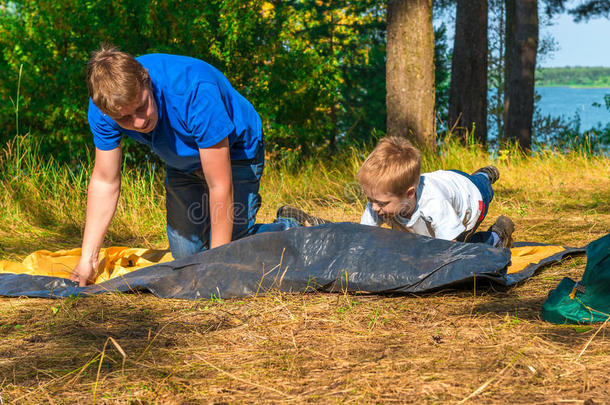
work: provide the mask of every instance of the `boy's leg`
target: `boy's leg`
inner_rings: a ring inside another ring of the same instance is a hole
[[[289,218],[277,218],[273,223],[267,224],[256,224],[256,216],[261,205],[261,197],[259,193],[260,182],[264,169],[264,143],[260,143],[258,149],[256,158],[248,161],[236,161],[232,162],[232,169],[234,193],[234,204],[235,208],[234,219],[233,240],[235,240],[252,234],[275,231],[282,231],[292,227],[300,226],[297,222]]]
[[[485,243],[494,246],[498,241],[498,237],[493,235],[492,232],[476,232],[479,226],[485,218],[488,212],[489,206],[494,197],[494,193],[492,187],[492,183],[498,179],[499,173],[494,166],[495,171],[486,167],[478,170],[471,174],[455,170],[458,173],[469,179],[477,188],[481,194],[482,198],[482,210],[481,214],[473,228],[464,232],[456,238],[457,241],[473,243]]]
[[[242,161],[232,161],[232,175],[234,195],[234,223],[232,241],[254,233],[256,217],[262,201],[259,191],[261,178],[264,170],[264,143],[259,143],[256,157],[250,160]]]
[[[167,233],[171,251],[174,258],[181,258],[200,252],[209,248],[210,237],[209,192],[205,179],[201,170],[191,173],[185,173],[168,167],[165,183],[166,193],[167,225]],[[261,205],[261,197],[259,193],[260,181],[264,168],[264,144],[260,143],[256,158],[246,161],[232,161],[232,175],[234,194],[234,221],[232,241],[255,233],[273,231],[280,231],[299,225],[294,220],[279,218],[272,224],[255,224],[256,216]]]
[[[485,208],[483,218],[480,219],[480,222],[486,216],[489,205],[493,199],[494,195],[492,186],[492,182],[488,174],[482,171],[478,171],[471,175],[467,175],[471,182],[474,183],[477,188],[480,192],[482,196],[484,207]]]
[[[514,224],[512,220],[506,216],[500,215],[493,225],[486,231],[472,233],[473,231],[463,233],[455,239],[462,242],[475,243],[482,243],[497,247],[504,247],[511,248],[513,245],[512,235],[514,231]],[[475,226],[478,227],[479,223]]]
[[[277,212],[277,219],[288,219],[297,223],[302,226],[315,226],[324,224],[331,223],[331,221],[317,217],[313,216],[298,208],[288,205],[286,205],[279,208]]]
[[[279,217],[274,220],[274,223],[264,224],[255,224],[253,233],[257,234],[259,233],[281,231],[286,230],[292,228],[301,226],[297,221],[292,218],[287,218]]]
[[[499,179],[500,175],[500,173],[497,167],[493,166],[487,166],[480,168],[471,174],[474,176],[480,174],[485,174],[489,180],[491,184],[493,184]]]
[[[480,242],[489,244],[494,246],[511,248],[513,244],[512,235],[514,231],[514,224],[512,220],[505,216],[501,215],[496,220],[492,226],[485,232],[479,232],[467,240],[470,242]],[[494,194],[492,188],[492,184],[496,182],[500,175],[499,170],[494,166],[486,166],[475,171],[471,176],[472,180],[481,192],[484,200],[485,208],[485,214],[481,220],[485,217],[489,204],[493,198]]]
[[[499,176],[499,172],[497,172],[497,176],[493,176],[491,180],[489,172],[482,170],[488,167],[477,170],[472,175],[458,170],[450,170],[462,175],[472,182],[477,188],[481,194],[482,198],[483,206],[482,214],[478,221],[477,226],[484,219],[487,214],[489,205],[493,199],[494,195],[492,184],[492,180],[496,181]],[[496,167],[490,166],[494,168],[497,171]]]
[[[171,252],[175,259],[183,258],[202,251],[209,247],[210,220],[209,215],[209,191],[202,172],[187,173],[168,167],[165,181],[167,220],[167,234]]]
[[[495,246],[497,244],[498,240],[497,236],[494,237],[493,233],[488,231],[483,231],[479,232],[471,233],[469,237],[465,240],[456,239],[459,241],[464,241],[470,243],[482,243],[487,244],[491,246]]]
[[[500,174],[498,169],[494,166],[487,166],[477,170],[471,175],[462,172],[456,171],[470,179],[480,191],[483,199],[483,210],[482,214],[473,228],[473,229],[463,233],[455,240],[472,243],[484,243],[493,246],[512,247],[512,234],[514,231],[514,224],[510,218],[503,216],[498,217],[495,223],[486,232],[476,232],[477,228],[486,216],[488,211],[489,205],[493,199],[494,194],[492,186],[498,179]]]

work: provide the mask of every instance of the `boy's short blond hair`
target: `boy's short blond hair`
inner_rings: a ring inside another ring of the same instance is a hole
[[[148,71],[131,55],[121,51],[116,47],[103,43],[100,48],[92,53],[87,65],[87,84],[90,96],[94,104],[105,113],[112,115],[118,115],[120,108],[134,103],[141,92],[150,82]]]
[[[381,138],[377,145],[364,162],[357,174],[357,180],[365,190],[369,190],[373,189],[384,192],[388,192],[398,196],[402,195],[411,187],[416,187],[419,183],[421,159],[421,153],[406,139],[402,137],[392,136]]]

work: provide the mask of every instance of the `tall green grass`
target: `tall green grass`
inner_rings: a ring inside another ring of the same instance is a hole
[[[84,225],[87,188],[93,162],[82,162],[72,167],[41,154],[36,142],[29,136],[18,136],[0,152],[0,186],[4,192],[0,196],[0,258],[19,258],[34,250],[78,247]],[[496,185],[496,197],[492,207],[494,214],[525,215],[534,208],[560,210],[565,206],[576,206],[579,194],[588,191],[599,204],[584,208],[605,213],[610,196],[610,161],[607,156],[594,154],[585,147],[566,152],[547,149],[527,157],[512,146],[491,155],[474,143],[463,144],[452,136],[446,136],[437,153],[423,153],[422,170],[457,169],[471,172],[490,163],[500,167],[501,179]],[[311,157],[297,161],[270,156],[261,185],[263,203],[258,220],[265,222],[273,220],[277,208],[284,204],[293,204],[313,213],[337,221],[358,221],[366,201],[354,176],[370,149],[348,148],[328,158]],[[122,187],[117,212],[108,232],[106,244],[157,247],[166,247],[163,172],[150,164],[135,168],[124,166],[122,173]]]
[[[557,189],[544,182],[540,183],[540,173],[545,172],[552,173],[554,180],[570,183],[588,173],[594,176],[608,176],[608,157],[594,153],[586,144],[561,152],[551,148],[543,149],[533,154],[528,155],[521,152],[517,145],[508,145],[491,154],[472,140],[465,143],[448,133],[436,152],[423,152],[422,157],[422,172],[439,170],[458,169],[467,172],[472,172],[481,167],[492,164],[500,168],[502,180],[499,185],[500,192],[504,185],[510,184],[512,190],[521,190],[520,194],[512,194],[508,198],[526,198],[526,192],[538,193],[553,192]],[[372,147],[363,150],[349,148],[329,159],[310,158],[298,163],[287,163],[283,160],[270,162],[263,184],[263,196],[272,208],[285,203],[292,203],[315,212],[341,216],[353,219],[360,215],[366,201],[359,186],[355,180],[356,173]]]
[[[93,166],[91,162],[81,162],[73,167],[58,163],[52,158],[41,154],[35,141],[28,136],[19,136],[9,143],[0,153],[0,184],[4,192],[0,197],[0,234],[4,242],[1,248],[6,251],[6,245],[25,245],[24,240],[31,240],[35,248],[44,248],[45,244],[52,248],[79,246],[84,222],[87,188]],[[109,230],[107,239],[111,243],[135,243],[151,246],[163,241],[165,227],[164,194],[161,174],[150,165],[139,168],[125,168],[122,173],[122,191],[115,218]]]

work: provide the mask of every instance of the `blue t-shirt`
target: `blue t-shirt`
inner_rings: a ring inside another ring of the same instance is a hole
[[[144,133],[123,129],[111,118],[102,112],[90,99],[89,104],[88,119],[96,147],[102,150],[109,150],[119,147],[122,134],[147,145],[170,166],[186,172],[191,172],[201,167],[199,149],[208,148],[228,137],[231,159],[236,160],[254,159],[259,144],[262,140],[262,127],[260,118],[251,103],[238,93],[220,71],[205,62],[194,58],[165,54],[149,54],[135,58],[149,71],[159,116],[155,129],[149,133]]]

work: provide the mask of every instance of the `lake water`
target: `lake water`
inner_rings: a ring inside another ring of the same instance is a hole
[[[568,119],[572,119],[577,111],[580,115],[581,121],[580,131],[586,130],[596,126],[599,122],[603,125],[610,123],[610,111],[605,107],[604,96],[610,93],[610,88],[581,88],[559,87],[536,87],[536,92],[540,94],[541,98],[537,105],[542,115],[563,116]],[[602,105],[600,107],[593,107],[592,104],[596,102]]]

